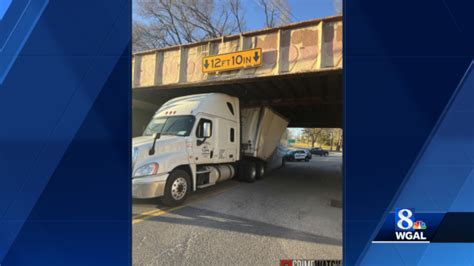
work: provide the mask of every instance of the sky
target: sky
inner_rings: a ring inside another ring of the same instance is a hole
[[[291,16],[292,22],[301,21],[316,18],[331,16],[336,14],[333,2],[333,0],[288,0],[291,12],[294,16]],[[243,5],[245,8],[245,15],[247,22],[247,30],[255,30],[259,29],[264,28],[264,15],[262,7],[258,5],[258,0],[242,0]]]
[[[334,15],[336,14],[334,5],[332,0],[288,0],[290,8],[291,16],[291,22],[301,21],[316,18],[320,18]],[[247,22],[246,31],[256,30],[261,29],[265,27],[264,22],[264,12],[262,7],[258,4],[258,0],[242,0],[244,8],[245,18]],[[133,0],[133,4],[135,4],[137,0]],[[0,0],[1,3],[5,0]]]

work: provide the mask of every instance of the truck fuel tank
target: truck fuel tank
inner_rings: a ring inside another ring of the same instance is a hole
[[[229,164],[222,164],[218,165],[213,165],[200,167],[197,172],[198,186],[200,188],[209,186],[214,184],[220,182],[233,178],[235,174],[235,170],[233,165]]]

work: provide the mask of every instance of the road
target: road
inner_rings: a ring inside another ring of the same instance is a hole
[[[285,167],[271,172],[263,179],[251,184],[231,180],[196,192],[189,197],[186,205],[169,209],[157,203],[157,200],[133,200],[133,265],[279,265],[279,259],[342,259],[342,180],[340,167],[342,159],[340,154],[332,154],[328,157],[313,157],[313,161],[287,163]]]

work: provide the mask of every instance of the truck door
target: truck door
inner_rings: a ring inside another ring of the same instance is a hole
[[[238,159],[237,147],[239,142],[237,133],[238,125],[236,122],[228,120],[222,119],[218,121],[218,127],[216,128],[218,137],[218,142],[216,146],[217,157],[215,163],[225,163],[237,161]]]
[[[197,164],[201,164],[214,163],[216,156],[216,127],[214,119],[209,117],[201,117],[198,122],[195,132],[195,139],[193,146],[194,162]]]

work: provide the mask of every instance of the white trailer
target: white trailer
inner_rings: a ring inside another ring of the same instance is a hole
[[[262,177],[265,173],[268,161],[275,161],[278,146],[288,124],[287,120],[272,110],[266,107],[260,107],[241,109],[238,98],[220,93],[208,93],[181,97],[173,99],[165,103],[155,114],[145,130],[143,136],[134,138],[132,142],[132,197],[137,198],[151,198],[160,197],[165,205],[173,206],[182,204],[190,192],[237,176],[241,180],[251,182]]]

